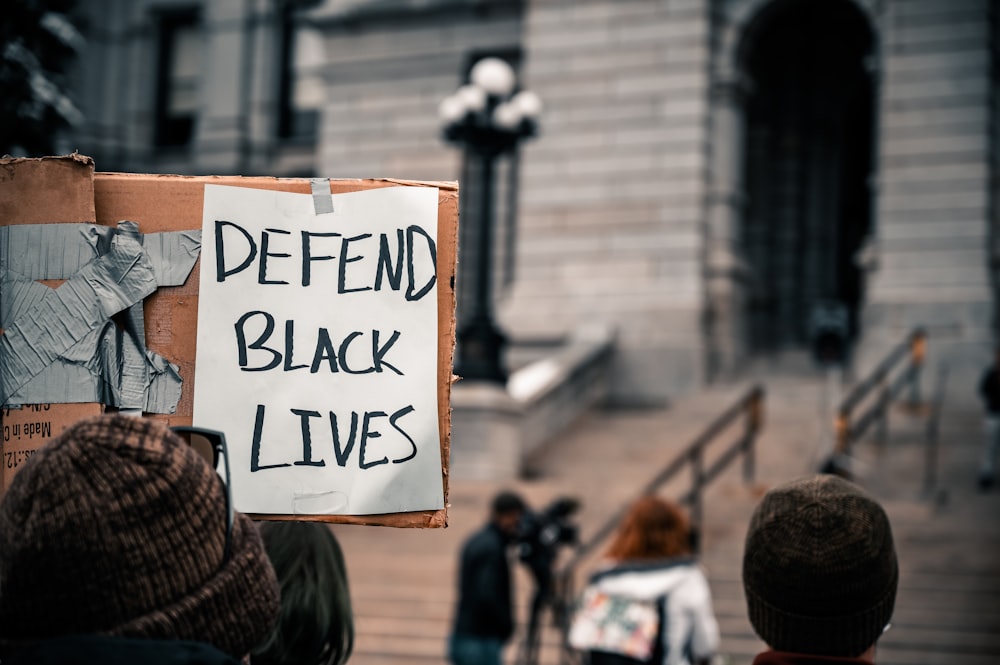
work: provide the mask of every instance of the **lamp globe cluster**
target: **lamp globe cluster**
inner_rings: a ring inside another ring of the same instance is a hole
[[[500,58],[490,57],[479,60],[470,71],[470,83],[463,86],[440,103],[439,116],[444,125],[444,136],[450,143],[463,144],[476,151],[498,154],[511,149],[521,140],[535,135],[542,106],[540,99],[534,92],[522,90],[515,93],[517,85],[516,76],[510,65]]]

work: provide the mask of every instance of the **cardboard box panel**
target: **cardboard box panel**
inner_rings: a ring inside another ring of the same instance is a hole
[[[124,219],[136,222],[141,234],[201,229],[205,184],[214,184],[310,194],[312,181],[305,179],[170,176],[104,173],[94,174],[94,164],[88,157],[74,156],[33,160],[7,158],[0,160],[0,218],[3,224],[95,223],[112,228]],[[434,511],[361,516],[269,515],[261,518],[307,520],[414,527],[442,527],[447,525],[448,465],[450,446],[450,396],[455,335],[455,278],[458,211],[457,183],[426,183],[391,180],[329,180],[332,194],[395,186],[432,186],[438,188],[437,288],[438,300],[438,417],[445,509]],[[198,316],[199,261],[181,286],[160,287],[143,301],[145,346],[176,364],[184,381],[175,414],[146,414],[174,426],[191,424]],[[40,404],[0,411],[0,426],[3,436],[0,482],[4,488],[23,463],[47,440],[81,418],[100,413],[106,408],[98,403]],[[60,285],[63,280],[40,280],[52,289]]]
[[[0,221],[4,225],[72,223],[94,223],[96,219],[94,195],[94,161],[88,157],[75,155],[32,159],[0,158]],[[57,435],[76,421],[103,412],[103,406],[95,403],[26,405],[20,409],[0,409],[0,428],[3,432],[3,439],[0,443],[0,492],[5,490],[26,459],[50,438]],[[41,280],[49,289],[58,287],[64,279]]]

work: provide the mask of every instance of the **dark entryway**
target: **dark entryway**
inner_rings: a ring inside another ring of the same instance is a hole
[[[872,223],[869,183],[872,158],[873,79],[869,67],[873,39],[865,16],[848,0],[777,1],[765,8],[752,24],[743,43],[743,64],[752,84],[746,108],[746,208],[742,233],[742,248],[751,272],[747,292],[747,327],[750,352],[765,353],[800,348],[809,343],[811,313],[823,303],[842,302],[848,314],[849,338],[857,334],[857,314],[863,293],[862,276],[855,259]]]

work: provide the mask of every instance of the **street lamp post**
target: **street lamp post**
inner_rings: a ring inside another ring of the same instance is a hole
[[[500,357],[506,340],[494,321],[492,309],[494,164],[498,157],[513,150],[520,141],[535,136],[541,107],[540,99],[532,92],[523,90],[514,94],[516,86],[515,73],[506,62],[498,58],[484,58],[475,64],[470,73],[471,82],[441,102],[439,110],[445,140],[466,149],[469,155],[479,159],[481,177],[479,223],[475,261],[475,288],[472,314],[458,331],[458,355],[455,372],[464,378],[504,383],[508,377]]]

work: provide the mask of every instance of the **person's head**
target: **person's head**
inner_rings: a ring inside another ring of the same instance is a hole
[[[493,499],[491,504],[490,519],[503,533],[509,536],[513,536],[517,533],[520,521],[526,510],[526,504],[518,494],[510,491],[504,491],[497,494]]]
[[[774,650],[826,656],[856,657],[868,651],[884,631],[892,615],[898,582],[898,567],[889,520],[881,506],[858,487],[837,476],[822,475],[794,481],[768,491],[755,510],[747,533],[743,563],[743,581],[750,621],[758,635]]]
[[[239,659],[266,635],[276,619],[279,601],[277,583],[255,525],[245,515],[235,514],[228,557],[225,552],[227,525],[226,488],[216,472],[193,449],[163,425],[152,420],[115,415],[82,420],[38,451],[12,480],[0,507],[0,655],[30,644],[68,635],[97,635],[196,641],[207,643]]]
[[[281,607],[279,620],[273,631],[252,653],[251,662],[255,665],[341,665],[347,661],[353,649],[354,625],[345,564],[340,546],[327,525],[311,522],[268,522],[260,525],[265,547],[275,569],[281,589]]]
[[[649,494],[634,502],[623,519],[607,552],[609,558],[617,560],[648,560],[680,556],[690,554],[690,534],[689,521],[680,507],[673,503]]]

